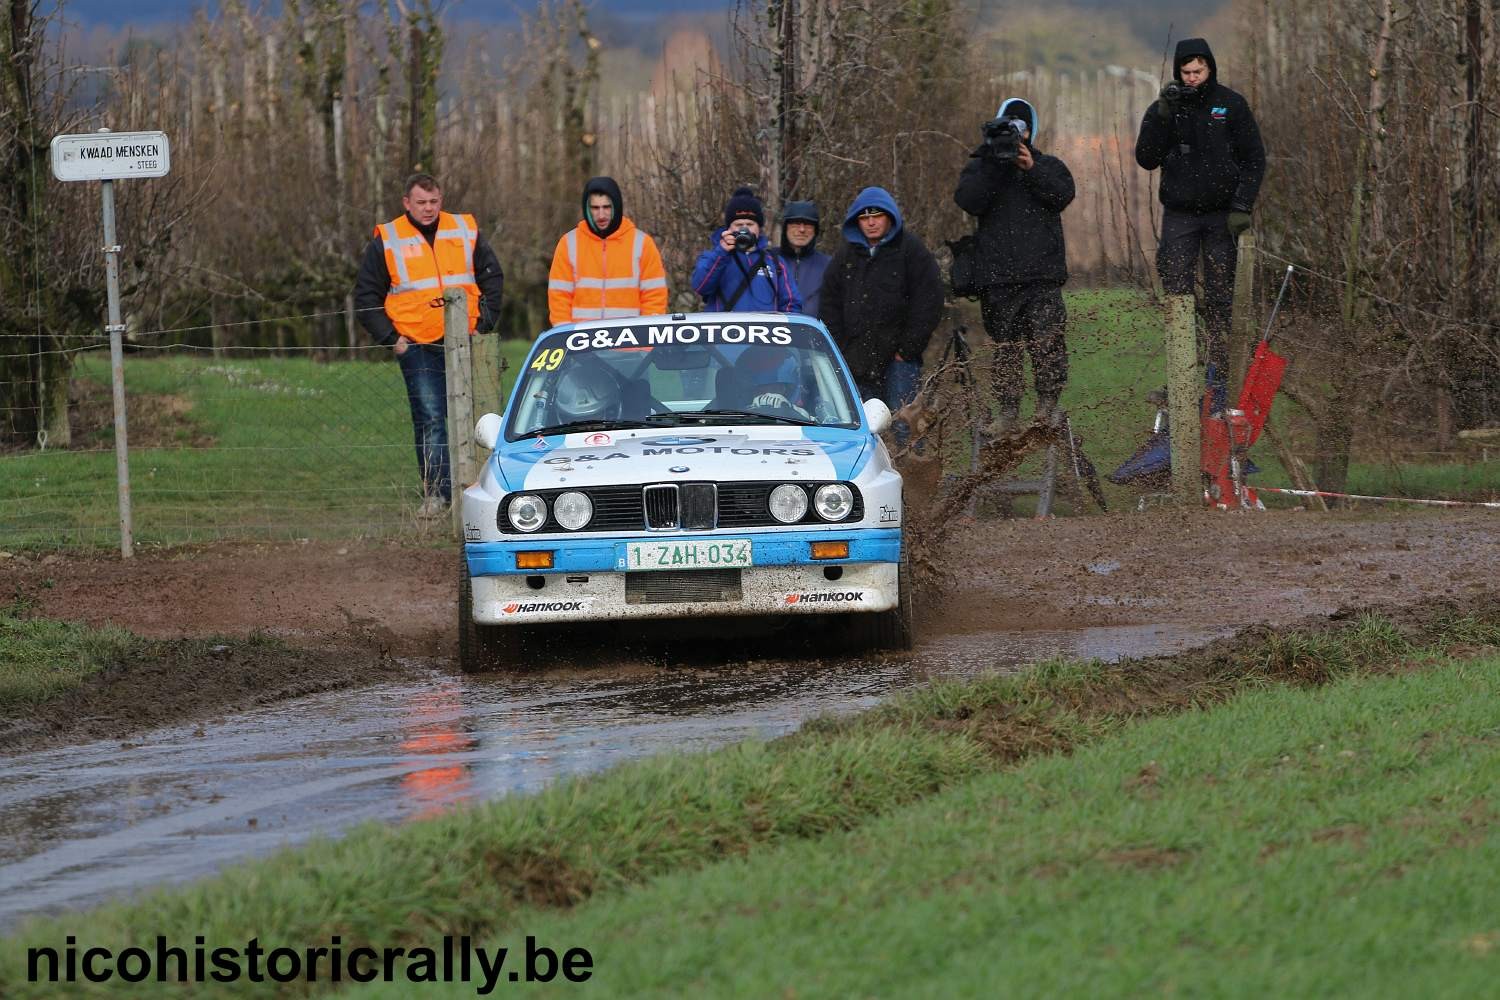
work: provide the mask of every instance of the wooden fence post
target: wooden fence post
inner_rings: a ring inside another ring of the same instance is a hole
[[[1200,411],[1204,385],[1197,358],[1197,341],[1194,297],[1190,295],[1173,295],[1166,298],[1166,336],[1172,491],[1182,503],[1201,504],[1203,493],[1200,448]]]
[[[473,372],[466,295],[462,289],[450,289],[444,292],[444,348],[446,375],[449,454],[453,493],[452,520],[455,539],[463,541],[461,491],[478,477],[475,451],[473,403]]]
[[[1225,373],[1230,391],[1229,400],[1238,399],[1237,389],[1247,366],[1250,352],[1257,336],[1257,321],[1254,306],[1257,243],[1254,233],[1247,230],[1239,236],[1232,305],[1231,340],[1228,346],[1229,372]]]

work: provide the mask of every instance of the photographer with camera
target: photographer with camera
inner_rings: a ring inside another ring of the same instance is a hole
[[[1069,374],[1064,332],[1067,317],[1061,291],[1068,274],[1061,213],[1075,198],[1074,179],[1064,162],[1033,147],[1040,123],[1030,102],[1012,97],[1001,103],[996,118],[983,125],[984,142],[973,152],[960,177],[953,199],[967,213],[977,217],[975,273],[984,328],[995,344],[994,388],[998,405],[997,418],[983,430],[988,437],[1000,437],[1017,422],[1022,391],[1022,351],[1030,351],[1037,397],[1037,417],[1044,422],[1060,421],[1059,399]]]
[[[1251,213],[1265,172],[1265,154],[1258,127],[1246,99],[1218,82],[1215,59],[1205,39],[1191,38],[1177,43],[1172,78],[1143,117],[1136,147],[1136,160],[1144,170],[1162,169],[1159,191],[1163,214],[1156,266],[1167,295],[1191,295],[1200,255],[1203,263],[1204,308],[1207,330],[1207,381],[1214,394],[1214,410],[1224,409],[1227,397],[1228,334],[1231,316],[1238,237],[1251,225]]]
[[[749,187],[738,188],[724,206],[725,226],[714,234],[715,245],[700,255],[692,275],[691,286],[703,300],[706,311],[753,311],[795,313],[802,312],[802,303],[795,283],[781,258],[769,252],[767,242],[762,233],[765,221],[762,204]]]

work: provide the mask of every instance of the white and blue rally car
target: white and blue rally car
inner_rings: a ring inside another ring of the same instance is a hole
[[[903,551],[902,481],[878,435],[891,421],[890,410],[878,399],[861,403],[843,360],[823,325],[809,316],[705,313],[619,319],[561,325],[542,334],[532,348],[503,416],[488,413],[477,422],[477,437],[493,453],[462,498],[465,544],[460,569],[460,660],[465,671],[518,664],[538,626],[613,620],[764,615],[801,616],[839,630],[855,648],[908,648],[912,641],[912,591]]]

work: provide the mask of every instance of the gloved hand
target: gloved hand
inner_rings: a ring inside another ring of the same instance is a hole
[[[1250,212],[1238,211],[1232,211],[1228,214],[1226,226],[1231,236],[1237,240],[1240,235],[1250,228],[1252,219]]]
[[[1175,94],[1176,83],[1168,83],[1161,89],[1155,106],[1156,112],[1164,121],[1171,122],[1175,116],[1178,100]]]

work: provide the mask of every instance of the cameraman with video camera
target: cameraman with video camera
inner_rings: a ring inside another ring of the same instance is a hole
[[[1143,115],[1136,148],[1137,163],[1146,170],[1161,169],[1159,196],[1164,209],[1156,264],[1166,295],[1191,295],[1199,258],[1203,261],[1204,308],[1207,330],[1207,382],[1214,394],[1213,409],[1222,411],[1227,401],[1228,334],[1231,317],[1238,237],[1251,225],[1251,213],[1265,172],[1265,154],[1258,127],[1247,101],[1241,95],[1218,82],[1215,59],[1205,38],[1182,39],[1176,47],[1172,80],[1163,87],[1157,100]]]
[[[1064,333],[1067,315],[1060,290],[1068,277],[1061,213],[1076,195],[1072,175],[1064,162],[1033,147],[1040,123],[1030,102],[1014,97],[1001,103],[996,118],[983,125],[984,142],[972,154],[960,177],[953,199],[967,213],[977,217],[975,270],[984,328],[995,343],[994,387],[998,404],[997,419],[983,430],[987,437],[999,437],[1016,425],[1022,391],[1022,351],[1030,351],[1037,395],[1037,418],[1051,424],[1060,421],[1059,399],[1067,379],[1068,361]]]
[[[762,233],[765,223],[763,205],[749,187],[738,188],[725,205],[724,228],[714,233],[714,246],[700,254],[692,276],[691,286],[704,301],[706,311],[753,311],[797,313],[802,311],[802,303],[795,283],[782,259],[769,251],[767,241]]]

